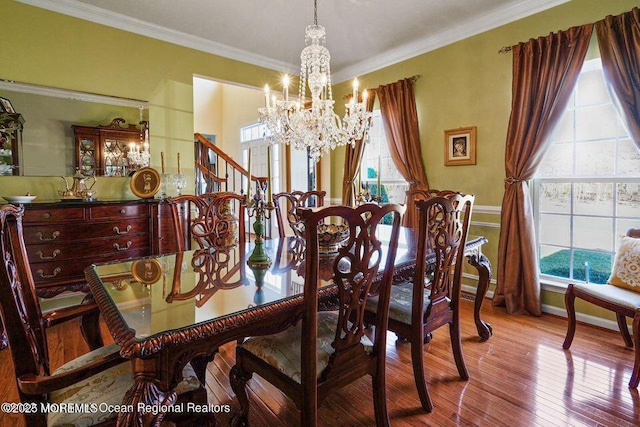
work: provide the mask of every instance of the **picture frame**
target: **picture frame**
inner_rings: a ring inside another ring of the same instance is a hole
[[[456,129],[444,130],[444,137],[445,161],[445,166],[472,165],[476,165],[476,140],[477,130],[476,126],[469,126]]]
[[[156,170],[150,167],[145,167],[136,171],[132,176],[130,183],[130,187],[134,195],[140,198],[146,199],[147,198],[153,198],[159,189],[161,182],[161,176]]]
[[[14,113],[16,112],[10,100],[2,97],[0,97],[0,107],[3,111],[1,112],[10,113]]]

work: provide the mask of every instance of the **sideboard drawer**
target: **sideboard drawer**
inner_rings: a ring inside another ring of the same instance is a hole
[[[112,254],[120,254],[120,257],[125,258],[129,257],[127,253],[136,250],[150,250],[149,236],[145,234],[135,234],[137,235],[122,236],[104,239],[96,239],[84,241],[68,242],[57,242],[42,244],[31,244],[28,254],[30,264],[34,264],[46,262],[72,260],[79,256],[86,257],[97,257]]]
[[[26,209],[23,218],[23,224],[36,223],[67,222],[72,221],[81,221],[85,219],[85,210],[81,207],[71,207],[63,209],[58,208],[46,209]]]
[[[24,230],[24,237],[26,245],[37,245],[45,243],[53,243],[79,241],[108,237],[126,236],[143,233],[148,235],[149,231],[149,218],[139,218],[133,217],[114,221],[78,223],[72,223],[36,224],[30,225],[25,223]]]
[[[117,204],[115,205],[108,205],[94,206],[90,208],[90,218],[94,220],[105,219],[124,218],[128,217],[149,216],[150,214],[148,204]]]

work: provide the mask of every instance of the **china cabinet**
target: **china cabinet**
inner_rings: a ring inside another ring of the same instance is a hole
[[[12,113],[2,112],[0,116],[0,175],[20,175],[20,149],[22,142],[22,131],[25,120],[21,114],[17,113]]]
[[[138,149],[144,137],[144,133],[148,123],[144,121],[139,124],[127,124],[124,118],[114,118],[110,124],[92,127],[88,126],[73,125],[75,141],[76,166],[84,176],[125,176],[137,169],[127,156],[130,150]]]

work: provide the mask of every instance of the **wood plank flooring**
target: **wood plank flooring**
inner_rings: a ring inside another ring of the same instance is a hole
[[[479,342],[472,319],[472,303],[463,299],[462,328],[464,354],[471,377],[467,382],[459,380],[452,356],[446,327],[435,332],[434,338],[426,347],[426,369],[435,411],[429,414],[422,412],[414,385],[408,342],[397,342],[393,333],[388,336],[387,393],[391,426],[640,426],[640,398],[638,392],[627,387],[633,362],[633,350],[625,349],[619,333],[579,324],[571,351],[565,352],[562,347],[567,320],[549,315],[539,317],[507,315],[502,308],[493,308],[487,299],[483,312],[484,319],[493,325],[494,336],[486,342]],[[323,402],[319,414],[321,426],[374,426],[371,384],[367,377],[339,391]],[[257,376],[250,383],[250,425],[257,427],[295,426],[299,424],[299,413],[291,402],[267,382]],[[233,413],[238,405],[228,381],[228,372],[234,362],[235,344],[224,345],[208,369],[207,384],[210,404],[229,404]],[[75,324],[59,325],[48,332],[53,368],[87,350]],[[17,397],[9,351],[0,351],[0,402],[17,402]],[[24,421],[16,416],[0,413],[0,426],[10,425],[25,426]],[[218,416],[219,425],[227,426],[231,415],[223,413]]]

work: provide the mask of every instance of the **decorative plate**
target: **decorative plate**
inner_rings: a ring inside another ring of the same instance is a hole
[[[133,278],[141,284],[153,284],[157,282],[161,279],[163,271],[161,264],[155,259],[152,258],[148,259],[136,260],[132,262],[131,271]]]
[[[134,195],[141,198],[153,198],[159,189],[160,188],[161,180],[160,174],[154,169],[149,167],[139,169],[133,175],[130,182],[130,187]]]
[[[29,203],[33,201],[36,197],[37,196],[27,195],[23,196],[2,196],[6,201],[12,204],[18,204]]]

